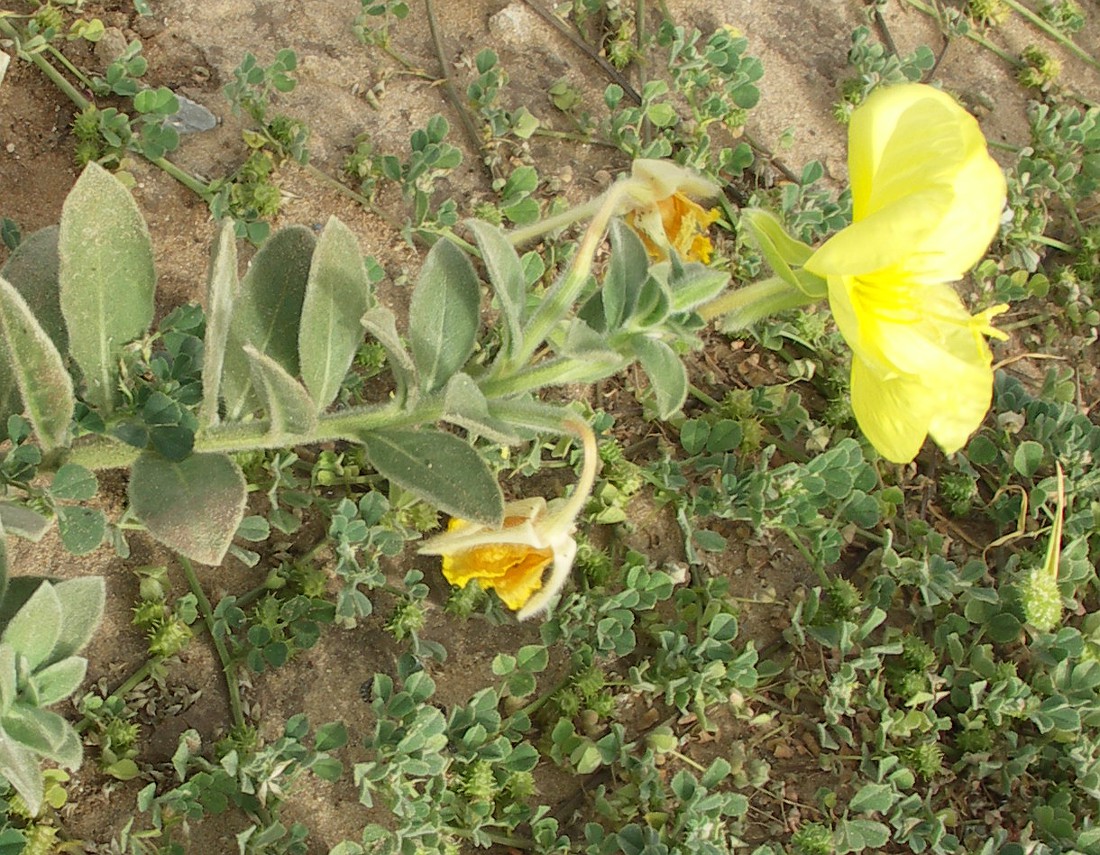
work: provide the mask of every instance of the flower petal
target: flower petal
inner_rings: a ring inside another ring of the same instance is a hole
[[[908,375],[896,375],[889,377],[876,372],[857,356],[853,356],[851,375],[851,397],[853,412],[863,433],[884,458],[896,463],[906,463],[914,458],[924,443],[933,414],[933,404],[919,378]]]
[[[1005,199],[1005,182],[1001,170],[989,156],[977,121],[948,95],[925,85],[911,84],[877,90],[853,113],[849,134],[849,166],[853,198],[853,224],[828,240],[805,265],[807,269],[819,275],[862,275],[876,271],[919,282],[943,282],[958,279],[981,258],[997,230]]]

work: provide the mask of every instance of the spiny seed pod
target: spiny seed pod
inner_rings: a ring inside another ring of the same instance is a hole
[[[993,744],[993,732],[987,727],[965,729],[955,737],[955,743],[957,750],[963,753],[983,753],[989,751]]]
[[[832,831],[821,823],[808,823],[803,825],[792,835],[791,842],[793,851],[799,855],[832,855],[835,851]]]
[[[152,656],[167,657],[177,654],[185,648],[193,635],[191,628],[177,617],[173,615],[155,623],[148,629],[148,650]]]
[[[492,802],[500,791],[490,762],[486,760],[477,760],[468,767],[463,773],[461,787],[466,796],[474,801]]]
[[[63,16],[61,10],[49,5],[45,5],[40,8],[34,16],[34,21],[37,25],[40,31],[51,29],[56,30],[60,29],[63,23]]]
[[[833,578],[821,593],[821,602],[820,617],[824,623],[851,620],[857,615],[863,604],[862,594],[851,581],[841,578]]]
[[[1026,87],[1044,90],[1050,87],[1059,78],[1061,71],[1061,62],[1037,45],[1030,45],[1022,52],[1022,59],[1025,65],[1018,73],[1018,80]]]
[[[937,743],[922,743],[908,749],[905,753],[907,763],[916,775],[926,780],[933,778],[941,772],[943,767],[943,751]]]
[[[977,23],[987,26],[997,26],[1003,23],[1009,16],[1010,10],[1004,0],[968,0],[967,7],[967,15]]]
[[[901,658],[903,663],[910,671],[919,672],[926,672],[936,664],[937,655],[930,645],[921,638],[907,634],[901,638],[902,647]]]
[[[971,476],[961,472],[947,472],[940,477],[938,485],[939,493],[951,514],[955,516],[965,516],[971,509],[973,501],[978,495],[976,480]]]
[[[1021,581],[1016,589],[1026,622],[1040,632],[1050,632],[1061,623],[1062,615],[1062,598],[1056,579],[1043,567],[1030,570]]]

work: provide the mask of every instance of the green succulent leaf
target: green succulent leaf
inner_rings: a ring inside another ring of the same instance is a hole
[[[243,348],[248,343],[275,361],[292,377],[299,373],[298,331],[312,254],[316,243],[312,233],[304,227],[292,226],[278,231],[259,249],[241,283],[240,291],[235,301],[225,355],[222,389],[228,419],[235,420],[263,406],[254,386],[251,366]]]
[[[335,217],[331,217],[322,232],[313,255],[302,308],[298,342],[302,378],[319,412],[325,409],[335,398],[363,339],[364,332],[360,320],[372,304],[372,291],[357,238],[347,226]]]
[[[385,477],[424,501],[453,516],[496,526],[503,521],[503,499],[499,485],[485,461],[469,444],[456,436],[436,430],[420,430],[378,430],[363,434],[361,438],[371,464]]]
[[[69,431],[75,408],[75,399],[72,381],[60,353],[51,338],[39,323],[24,299],[10,283],[0,277],[0,321],[8,363],[13,374],[28,417],[44,450],[68,445]]]
[[[473,351],[479,322],[479,285],[469,257],[449,241],[440,239],[429,251],[411,298],[409,313],[409,339],[413,358],[418,370],[422,391],[428,393],[438,390],[463,366]]]
[[[88,554],[100,546],[106,534],[106,517],[101,509],[63,505],[57,508],[59,531],[64,546],[72,554],[78,556]]]
[[[247,495],[247,484],[239,467],[228,455],[213,453],[194,454],[182,461],[170,461],[156,454],[147,452],[138,457],[132,468],[128,493],[132,510],[146,526],[153,537],[186,557],[207,565],[219,565],[224,558],[243,516]]]
[[[129,191],[117,179],[93,161],[84,170],[63,205],[58,244],[60,303],[68,332],[70,353],[83,373],[88,401],[108,413],[113,410],[119,374],[119,358],[124,345],[144,334],[153,320],[155,280],[152,248],[146,225]]]
[[[212,251],[207,280],[206,329],[203,344],[203,357],[202,374],[203,396],[199,416],[199,425],[204,428],[216,423],[218,419],[222,375],[235,298],[238,290],[238,262],[235,227],[233,219],[227,218],[222,224]]]
[[[58,469],[50,486],[50,494],[56,499],[71,501],[87,501],[94,497],[98,490],[98,479],[94,473],[81,465],[68,463],[63,465]]]

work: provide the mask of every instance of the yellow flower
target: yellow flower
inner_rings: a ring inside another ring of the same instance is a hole
[[[548,503],[540,497],[509,502],[505,505],[503,526],[499,529],[458,519],[452,520],[447,532],[426,542],[418,552],[442,556],[442,571],[449,583],[462,587],[476,579],[482,588],[493,589],[507,606],[516,611],[518,620],[530,618],[547,609],[568,578],[577,549],[574,537],[575,521],[588,499],[594,482],[598,458],[594,436],[588,425],[578,421],[569,421],[565,427],[581,437],[584,451],[584,462],[581,476],[571,497],[562,503]]]
[[[623,205],[626,221],[642,240],[651,258],[655,260],[667,260],[671,248],[684,260],[708,263],[714,249],[706,231],[720,216],[718,208],[706,209],[690,198],[713,198],[720,192],[718,187],[690,170],[668,161],[641,159],[634,161],[631,178],[626,182],[626,198]]]
[[[899,463],[913,459],[929,434],[947,453],[961,448],[989,409],[992,391],[991,355],[984,336],[1004,336],[992,328],[991,318],[1008,308],[1000,305],[972,317],[949,283],[962,277],[983,255],[997,230],[1006,195],[1003,173],[989,155],[977,122],[947,94],[922,84],[906,84],[876,91],[852,114],[849,132],[849,165],[853,202],[853,223],[827,241],[805,264],[805,269],[827,280],[830,305],[839,328],[853,351],[851,390],[853,411],[865,435],[885,458]]]

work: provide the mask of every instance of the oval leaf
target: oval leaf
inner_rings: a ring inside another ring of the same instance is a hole
[[[378,430],[363,434],[361,438],[371,464],[386,478],[448,514],[498,527],[503,522],[503,497],[498,484],[487,464],[469,444],[454,435],[434,430]]]
[[[504,321],[503,330],[504,336],[502,351],[510,358],[518,355],[522,339],[523,310],[525,306],[527,289],[522,264],[518,255],[500,229],[486,222],[471,219],[466,221],[466,225],[473,233]]]
[[[0,634],[0,641],[8,644],[25,657],[32,671],[46,661],[61,636],[63,612],[61,602],[52,585],[42,581]]]
[[[67,445],[70,425],[75,409],[75,399],[71,377],[65,367],[62,357],[50,336],[44,330],[19,292],[5,280],[0,277],[0,320],[8,361],[24,403],[24,408],[44,450]]]
[[[642,367],[649,379],[655,396],[659,418],[666,420],[679,410],[686,399],[688,388],[688,380],[686,371],[681,360],[669,346],[660,340],[638,336],[632,340],[632,345]]]
[[[422,390],[428,394],[442,387],[465,363],[473,351],[479,320],[479,285],[470,260],[461,250],[447,240],[439,240],[428,253],[411,298],[409,313],[409,339],[413,358],[419,373]]]
[[[129,191],[117,179],[93,161],[84,170],[63,205],[58,246],[61,309],[68,329],[70,353],[84,374],[87,400],[108,413],[113,409],[119,372],[119,356],[124,345],[144,334],[153,320],[155,280],[152,248],[146,225]]]
[[[242,349],[248,343],[273,359],[291,376],[299,374],[298,329],[315,240],[311,232],[303,227],[294,226],[277,231],[258,251],[240,285],[240,292],[235,302],[224,360],[222,391],[228,419],[235,420],[263,405],[254,386],[249,360]]]
[[[306,435],[315,427],[317,406],[303,385],[286,372],[276,361],[248,345],[244,349],[250,361],[254,375],[254,383],[259,390],[270,422],[270,434],[292,437]]]
[[[179,462],[170,461],[147,451],[133,464],[128,492],[131,507],[153,537],[186,557],[208,565],[220,565],[243,518],[247,492],[246,480],[237,464],[228,455],[212,453],[195,454]]]
[[[360,320],[371,306],[371,289],[357,238],[344,223],[332,216],[323,230],[313,255],[302,309],[298,341],[302,378],[314,401],[318,412],[325,409],[335,398],[363,338],[364,332]]]

